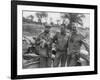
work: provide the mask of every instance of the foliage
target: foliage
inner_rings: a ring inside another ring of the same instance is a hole
[[[26,18],[24,16],[22,20],[23,20],[23,23],[33,23],[34,21],[33,22],[34,16],[31,15]],[[30,19],[29,20],[29,18],[30,18]]]
[[[85,17],[84,14],[80,13],[63,13],[61,17],[63,20],[63,24],[65,20],[67,17],[70,21],[69,25],[68,26],[69,29],[71,29],[72,25],[72,23],[76,23],[80,25],[83,25],[82,17],[83,19]]]
[[[38,19],[38,22],[41,23],[43,22],[41,21],[43,17],[44,18],[48,17],[48,14],[45,12],[37,12],[36,15]]]
[[[27,18],[31,20],[32,22],[34,18],[34,16],[33,15],[29,15]]]

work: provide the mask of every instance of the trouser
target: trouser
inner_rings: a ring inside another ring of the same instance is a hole
[[[53,67],[58,67],[61,61],[61,67],[64,67],[66,63],[67,57],[66,52],[64,51],[57,51],[56,54],[53,65]]]
[[[78,61],[80,58],[80,53],[74,52],[68,55],[67,56],[67,66],[77,66],[81,65],[81,63],[80,65]]]
[[[51,58],[50,57],[46,57],[40,56],[40,68],[42,68],[51,67]]]
[[[51,66],[51,62],[52,62],[50,50],[46,48],[43,48],[39,50],[40,58],[40,68],[52,67]]]
[[[82,64],[77,61],[81,58],[85,60],[86,61],[86,65],[89,65],[89,59],[88,55],[83,54],[78,52],[74,52],[69,55],[67,55],[67,66],[82,66],[80,65]]]

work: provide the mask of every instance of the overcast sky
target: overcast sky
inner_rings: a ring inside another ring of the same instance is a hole
[[[52,17],[52,20],[55,24],[56,22],[56,20],[60,20],[60,22],[62,22],[61,15],[62,14],[58,13],[48,12],[48,18],[47,22],[50,23],[51,20],[50,20]],[[90,25],[90,15],[88,14],[84,14],[85,16],[85,18],[83,18],[83,27],[89,27]],[[35,14],[37,12],[24,11],[23,10],[23,15],[24,17],[28,17],[29,15],[33,15],[34,16],[34,20],[37,21],[37,18]],[[44,20],[43,18],[42,22],[46,21]]]

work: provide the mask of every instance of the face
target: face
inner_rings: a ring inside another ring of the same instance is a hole
[[[49,28],[45,28],[45,32],[49,33],[47,32],[49,32]]]
[[[77,32],[75,24],[73,22],[72,27],[72,32],[75,33]]]
[[[63,27],[61,27],[61,33],[65,33],[65,28]]]

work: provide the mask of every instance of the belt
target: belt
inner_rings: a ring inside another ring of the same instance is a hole
[[[67,50],[62,50],[58,49],[55,51],[65,52]]]

